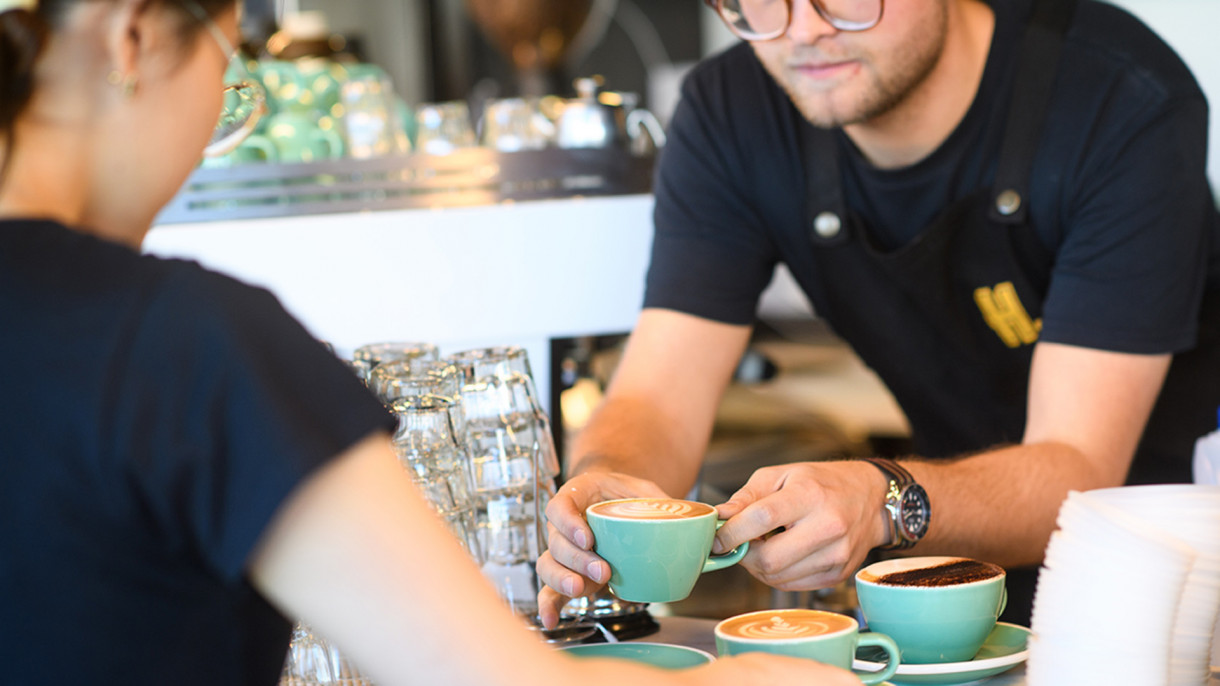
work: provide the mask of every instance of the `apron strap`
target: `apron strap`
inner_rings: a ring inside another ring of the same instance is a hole
[[[809,238],[814,244],[827,246],[841,244],[849,240],[848,219],[842,191],[838,148],[834,132],[815,127],[801,116],[797,116],[796,132],[800,143],[806,176],[807,228]]]
[[[1073,18],[1076,0],[1035,0],[1031,21],[1022,39],[1020,57],[1013,85],[1013,94],[1007,119],[989,215],[990,220],[1006,225],[1020,225],[1026,221],[1028,209],[1028,191],[1033,162],[1042,127],[1051,98],[1064,35]]]

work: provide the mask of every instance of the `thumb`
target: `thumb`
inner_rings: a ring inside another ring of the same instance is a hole
[[[762,488],[756,483],[757,475],[753,475],[749,480],[724,503],[716,506],[720,519],[728,519],[740,513],[747,507],[774,490],[773,488]]]
[[[755,500],[751,495],[743,495],[740,491],[723,504],[716,506],[718,517],[723,520],[728,520],[739,514]],[[719,529],[713,542],[712,553],[718,555],[726,553],[733,548],[730,541],[723,540]]]
[[[721,504],[716,506],[719,519],[728,519],[740,513],[749,503],[739,499],[735,494],[731,499]]]

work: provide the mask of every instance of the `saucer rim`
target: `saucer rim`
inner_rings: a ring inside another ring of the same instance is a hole
[[[557,647],[557,650],[576,650],[577,653],[583,648],[591,646],[601,647],[613,645],[633,646],[649,648],[653,647],[670,648],[676,648],[681,652],[696,653],[706,658],[709,664],[718,660],[717,656],[705,650],[691,646],[679,644],[650,641],[617,641],[610,643],[577,644]]]
[[[1026,647],[1019,651],[1006,655],[978,660],[938,663],[900,663],[893,677],[904,676],[927,676],[948,675],[1016,665],[1026,660],[1029,653],[1028,640],[1033,631],[1028,627],[1006,622],[997,622],[996,626],[1002,626],[1017,630],[1023,633],[1026,639]],[[866,669],[884,666],[880,663],[854,658],[853,663],[857,668]]]

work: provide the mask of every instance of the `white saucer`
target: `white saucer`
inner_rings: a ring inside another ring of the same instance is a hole
[[[900,664],[895,674],[890,680],[896,686],[911,684],[934,684],[942,686],[962,684],[987,678],[1003,672],[1025,661],[1028,657],[1027,641],[1031,633],[1028,628],[998,621],[995,627],[973,660],[953,663],[917,664]],[[853,662],[853,669],[874,671],[882,668],[882,663],[862,659],[858,656]],[[873,657],[872,649],[864,649],[861,653],[868,657]]]

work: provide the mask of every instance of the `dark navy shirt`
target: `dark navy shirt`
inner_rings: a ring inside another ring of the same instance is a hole
[[[246,580],[243,569],[254,544],[284,498],[315,469],[374,431],[392,429],[393,421],[348,370],[284,311],[271,294],[208,271],[191,262],[157,259],[46,221],[0,221],[0,619],[0,645],[5,646],[3,683],[14,686],[41,684],[276,684],[285,654],[291,625]]]
[[[1207,281],[1220,287],[1220,230],[1205,174],[1208,110],[1203,94],[1176,54],[1134,18],[1115,7],[1083,0],[1067,37],[1051,110],[1034,164],[1030,191],[1031,223],[1056,259],[1043,314],[1042,340],[1132,353],[1164,353],[1188,349],[1195,343],[1200,299]],[[819,289],[832,287],[800,269],[808,245],[803,163],[795,132],[800,114],[743,43],[698,66],[685,82],[656,178],[656,233],[644,304],[737,324],[752,323],[758,298],[778,261],[786,262],[817,308]],[[872,241],[891,251],[912,241],[949,203],[991,186],[1018,44],[1029,0],[995,0],[996,30],[978,96],[960,125],[940,147],[916,164],[895,170],[871,166],[839,132],[845,198],[851,211],[866,219]]]
[[[1175,354],[1126,480],[1129,484],[1189,481],[1193,440],[1214,429],[1220,388],[1220,221],[1205,173],[1208,109],[1198,84],[1176,54],[1138,20],[1111,5],[1081,0],[1065,37],[1051,101],[1035,151],[1026,202],[1032,249],[1018,254],[1021,270],[1037,287],[1041,328],[1036,340],[1135,354]],[[915,446],[952,445],[958,453],[932,448],[923,454],[940,457],[1020,440],[1026,402],[1024,387],[999,389],[984,382],[991,368],[961,369],[966,360],[930,360],[915,340],[883,319],[862,327],[872,314],[911,305],[901,292],[881,304],[819,271],[830,254],[811,242],[806,183],[809,170],[797,134],[807,123],[744,43],[700,64],[685,80],[656,176],[655,234],[644,307],[670,309],[725,323],[749,325],[777,263],[785,263],[821,318],[840,331],[876,368],[911,418]],[[976,99],[951,135],[924,159],[901,169],[881,169],[869,164],[842,131],[833,132],[845,205],[868,249],[885,260],[911,248],[938,244],[927,227],[951,207],[993,189],[1021,39],[1031,7],[1031,0],[991,0],[997,23]],[[1036,574],[1031,570],[1010,570],[1007,621],[1028,624]],[[994,415],[1003,436],[964,418]],[[948,367],[955,371],[951,384],[932,371]],[[880,284],[873,291],[891,293],[893,286]],[[936,397],[936,417],[925,410]]]
[[[1136,463],[1135,481],[1189,480],[1190,441],[1213,428],[1220,394],[1185,379],[1201,375],[1220,378],[1220,339],[1214,319],[1201,315],[1204,293],[1220,294],[1220,221],[1205,174],[1208,108],[1197,82],[1175,53],[1134,17],[1110,5],[1082,0],[1066,35],[1053,96],[1033,162],[1028,201],[1031,229],[1050,258],[1038,340],[1129,353],[1152,354],[1196,352],[1189,365],[1175,364],[1150,423],[1152,429]],[[806,166],[796,134],[804,122],[786,95],[763,68],[748,45],[740,44],[698,66],[685,81],[656,177],[655,235],[644,306],[671,309],[722,322],[748,325],[777,262],[785,262],[816,310],[833,328],[837,314],[826,305],[837,284],[821,277],[812,258],[806,202]],[[919,162],[897,170],[872,167],[841,131],[836,132],[844,195],[849,211],[863,220],[867,238],[881,254],[910,246],[948,205],[992,187],[1020,40],[1030,8],[1030,0],[994,0],[995,31],[978,94],[963,120],[942,145]],[[886,350],[909,366],[922,360],[904,349],[902,332],[894,332]]]

